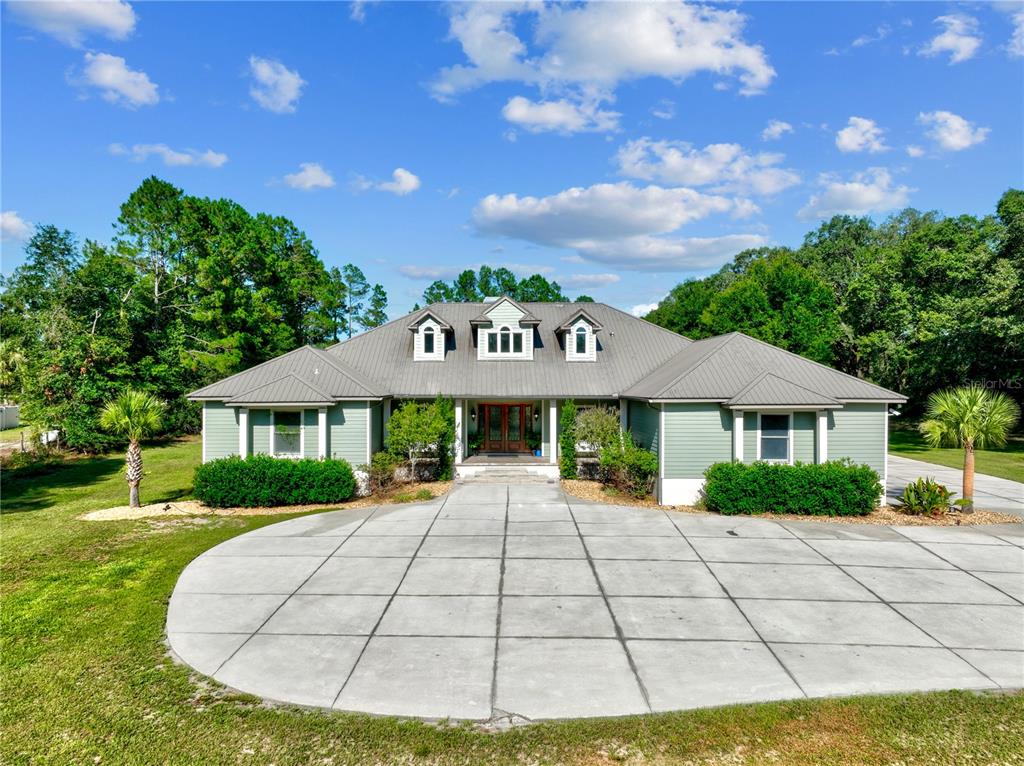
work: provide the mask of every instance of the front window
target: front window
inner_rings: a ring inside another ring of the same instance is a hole
[[[790,426],[790,416],[786,414],[762,414],[760,421],[760,459],[775,462],[789,462]]]
[[[503,328],[500,332],[500,343],[501,353],[506,354],[510,352],[511,334],[509,328]]]
[[[434,347],[435,339],[433,328],[428,328],[424,329],[423,340],[423,350],[424,354],[433,354],[435,346]]]
[[[274,413],[274,437],[273,450],[274,456],[283,457],[301,457],[301,413],[296,411],[279,411]]]
[[[587,353],[587,332],[585,328],[580,327],[576,330],[575,337],[575,353],[578,354],[583,355]]]

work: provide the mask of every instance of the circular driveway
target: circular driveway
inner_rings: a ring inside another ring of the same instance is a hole
[[[556,484],[471,484],[459,485],[447,496],[431,503],[324,513],[275,524],[228,541],[199,556],[183,571],[170,601],[167,630],[171,648],[184,662],[230,687],[278,701],[377,714],[483,720],[610,716],[792,698],[955,688],[992,689],[1024,687],[1024,524],[966,528],[894,527],[732,518],[593,504],[565,496]]]

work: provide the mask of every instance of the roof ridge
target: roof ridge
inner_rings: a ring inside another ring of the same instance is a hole
[[[886,393],[895,394],[901,399],[907,398],[897,392],[885,388],[879,385],[855,376],[809,358],[746,334],[740,331],[733,331],[730,335],[739,336],[801,360],[834,373],[872,387]]]
[[[684,378],[693,372],[709,358],[730,343],[733,337],[729,337],[726,341],[711,349],[694,363],[675,378],[656,392],[651,398],[656,398],[675,385]],[[733,335],[733,332],[728,334],[714,336],[696,341],[692,341],[693,344],[716,339]],[[664,363],[667,364],[671,363],[672,358]],[[687,347],[684,351],[691,347]]]
[[[838,404],[838,400],[832,396],[816,389],[814,389],[778,374],[770,370],[766,370],[730,398],[727,403],[740,399],[745,394],[768,377],[772,377],[809,393],[811,393]]]

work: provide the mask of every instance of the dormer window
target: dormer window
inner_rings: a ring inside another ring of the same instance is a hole
[[[435,352],[435,333],[433,328],[428,326],[423,329],[423,351],[424,355],[433,355]]]
[[[510,328],[506,327],[500,331],[500,345],[501,353],[506,354],[510,353],[511,347],[510,349],[511,344],[510,340],[511,336]]]
[[[583,309],[579,309],[557,328],[562,337],[566,361],[573,362],[597,362],[598,350],[597,333],[603,329],[601,324],[589,313]]]
[[[476,330],[477,357],[481,360],[491,359],[500,360],[521,360],[528,361],[533,359],[534,339],[534,329],[540,321],[509,297],[503,297],[488,303],[483,313],[470,321]]]
[[[413,347],[414,361],[433,361],[442,362],[445,358],[446,339],[445,332],[451,330],[450,326],[440,317],[429,310],[422,312],[409,326],[409,330],[414,334]]]
[[[575,353],[578,355],[587,355],[587,329],[583,326],[579,326],[575,332]]]

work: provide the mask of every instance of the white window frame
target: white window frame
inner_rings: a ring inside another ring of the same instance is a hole
[[[305,452],[305,418],[303,409],[279,408],[274,409],[270,409],[270,456],[275,458],[286,459],[302,459],[306,457]],[[276,433],[275,414],[278,412],[298,412],[299,416],[299,453],[278,454],[276,448]]]
[[[532,360],[533,356],[532,328],[525,328],[507,323],[503,323],[495,327],[478,329],[478,360]],[[509,341],[508,351],[502,351],[501,341],[502,336],[507,333]],[[515,351],[515,340],[517,336],[520,340],[521,350]],[[490,344],[493,337],[496,351],[490,351]]]
[[[794,465],[794,450],[793,411],[785,410],[787,411],[777,411],[757,412],[756,460],[772,463]],[[762,458],[762,415],[773,415],[786,416],[788,420],[787,459],[783,460]]]
[[[435,354],[436,344],[436,336],[434,328],[429,325],[423,328],[423,352],[424,356],[432,356]],[[427,350],[426,345],[427,347],[426,341],[429,336],[431,349]]]
[[[564,341],[566,362],[595,362],[597,357],[596,336],[593,328],[582,316],[569,328]],[[576,338],[580,328],[584,331],[586,340],[584,353],[578,353],[576,349]]]

